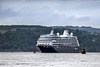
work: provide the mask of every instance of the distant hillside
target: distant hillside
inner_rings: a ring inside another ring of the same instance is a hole
[[[67,28],[77,30],[75,29],[86,31],[93,33],[100,33],[100,28],[94,28],[87,26],[81,26],[83,27],[75,26],[51,26],[54,28]]]
[[[32,51],[34,50],[39,51],[37,47],[36,48],[37,39],[38,39],[40,35],[45,34],[49,34],[52,28],[52,27],[41,26],[33,25],[29,26],[31,25],[12,25],[10,26],[0,26],[0,51]],[[84,48],[87,50],[85,51],[100,51],[100,34],[93,34],[89,32],[85,31],[83,31],[76,29],[73,30],[73,28],[70,28],[70,29],[66,27],[64,28],[54,28],[54,33],[56,34],[58,31],[61,35],[63,33],[64,29],[68,29],[70,31],[68,32],[73,32],[76,37],[77,35],[79,42],[80,46],[80,50]]]

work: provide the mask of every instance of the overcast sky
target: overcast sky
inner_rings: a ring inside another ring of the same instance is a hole
[[[52,26],[50,25],[54,26],[57,25],[57,26],[61,25],[65,26],[65,25],[82,26],[86,26],[99,27],[100,29],[100,0],[0,0],[0,25],[43,25]]]

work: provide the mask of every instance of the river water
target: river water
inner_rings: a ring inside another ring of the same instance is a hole
[[[8,52],[0,52],[0,67],[100,67],[100,53],[89,53],[85,54],[77,53],[35,53],[35,54],[31,52],[12,52],[14,53]]]

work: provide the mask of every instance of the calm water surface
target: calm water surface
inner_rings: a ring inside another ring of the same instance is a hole
[[[37,53],[35,54],[31,52],[12,52],[14,53],[6,52],[0,52],[0,67],[100,67],[100,53],[89,53],[85,54],[77,53]]]

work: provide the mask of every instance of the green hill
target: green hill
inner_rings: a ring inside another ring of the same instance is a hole
[[[100,28],[95,28],[88,26],[80,26],[82,27],[76,26],[50,26],[53,28],[67,28],[77,30],[75,29],[86,31],[93,33],[100,33]]]
[[[35,25],[13,25],[9,26],[0,26],[0,51],[32,51],[34,50],[39,51],[37,47],[36,46],[37,39],[38,39],[40,35],[45,34],[49,34],[51,29],[53,28],[51,27],[41,26],[37,25],[39,26]],[[64,29],[68,29],[70,31],[68,32],[73,32],[76,37],[77,35],[80,45],[80,50],[84,48],[87,50],[85,51],[100,51],[100,36],[99,32],[98,34],[93,34],[89,32],[85,31],[83,31],[76,29],[76,30],[65,28],[54,28],[54,32],[55,31],[54,33],[61,32],[59,33],[62,34]]]

